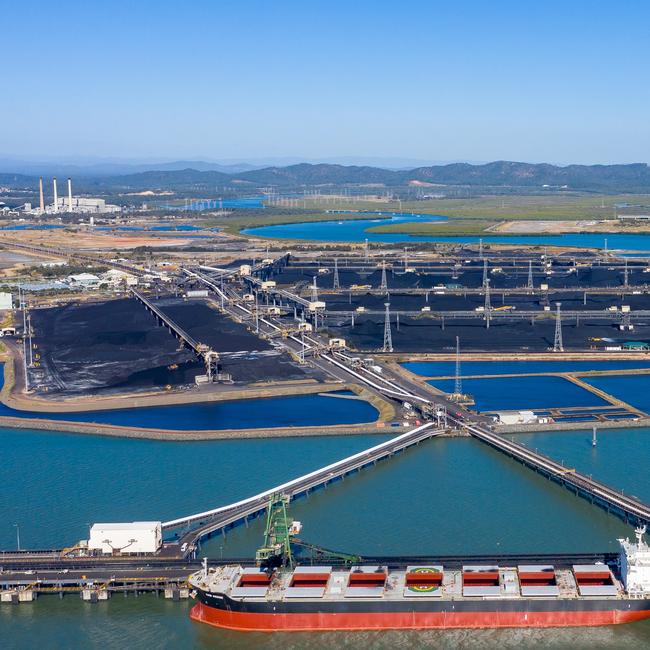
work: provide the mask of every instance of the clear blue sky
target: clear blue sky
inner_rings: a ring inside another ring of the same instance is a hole
[[[57,2],[6,2],[1,4],[0,71],[0,153],[30,157],[91,156],[148,159],[249,159],[267,157],[393,157],[432,160],[512,160],[595,163],[649,161],[650,141],[650,3],[641,0],[471,1],[262,0]]]

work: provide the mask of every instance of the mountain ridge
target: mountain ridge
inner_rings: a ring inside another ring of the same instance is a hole
[[[394,170],[364,165],[346,165],[326,163],[300,163],[284,166],[272,166],[241,171],[197,170],[190,166],[184,169],[153,169],[126,174],[84,177],[79,184],[86,188],[126,191],[147,189],[214,190],[217,186],[246,187],[275,187],[281,190],[291,188],[372,185],[390,187],[406,186],[410,183],[428,183],[433,185],[524,188],[547,187],[586,191],[650,192],[650,169],[646,163],[602,165],[575,165],[560,166],[547,163],[530,163],[510,161],[496,161],[482,164],[460,163],[427,166],[404,170]],[[13,173],[0,173],[0,185],[34,187],[39,177]]]

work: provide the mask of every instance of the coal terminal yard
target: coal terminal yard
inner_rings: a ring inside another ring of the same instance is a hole
[[[650,341],[650,268],[645,260],[626,260],[618,257],[586,254],[550,256],[543,252],[482,255],[464,250],[462,256],[433,259],[407,252],[381,258],[363,255],[315,260],[305,257],[292,257],[287,267],[273,277],[278,285],[311,300],[315,297],[325,304],[321,316],[321,325],[331,336],[344,338],[352,348],[369,352],[434,353],[454,350],[458,336],[465,351],[519,351],[544,352],[554,349],[559,302],[563,350],[588,351],[623,349],[644,350]],[[388,303],[392,350],[384,350],[386,303]]]
[[[345,339],[347,346],[365,352],[391,352],[415,355],[454,352],[457,336],[464,352],[547,352],[553,350],[557,326],[557,303],[560,302],[563,351],[590,352],[647,348],[650,341],[650,277],[647,261],[584,253],[549,256],[544,251],[483,254],[476,250],[464,250],[448,256],[394,251],[381,257],[361,251],[353,255],[346,251],[316,260],[308,255],[289,255],[287,263],[262,272],[261,280],[272,280],[290,297],[259,290],[259,310],[279,309],[278,318],[290,331],[301,317],[313,318],[306,306],[315,297],[325,305],[317,310],[317,328],[332,337]],[[195,387],[195,378],[205,370],[201,359],[177,340],[133,297],[97,302],[74,303],[59,307],[31,310],[36,362],[30,370],[30,387],[40,396],[110,395]],[[300,364],[270,338],[257,336],[253,321],[239,323],[220,311],[219,299],[178,297],[193,288],[206,288],[191,278],[177,276],[175,287],[149,296],[160,309],[196,339],[218,353],[221,370],[237,384],[325,379],[323,373],[309,364]],[[392,350],[385,349],[386,302],[388,303]],[[229,264],[229,282],[243,282],[235,279],[238,263]],[[302,303],[290,300],[294,294]]]

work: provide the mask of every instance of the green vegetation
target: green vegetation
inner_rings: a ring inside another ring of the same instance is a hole
[[[376,233],[395,233],[415,235],[429,235],[452,236],[480,235],[484,234],[487,228],[496,224],[498,222],[482,220],[450,219],[449,221],[441,222],[412,222],[393,224],[379,225],[367,229],[367,232]],[[508,233],[497,233],[500,235]]]
[[[66,264],[64,265],[51,267],[39,266],[32,266],[25,269],[25,273],[32,277],[41,277],[51,279],[65,277],[76,274],[84,273],[99,274],[107,271],[109,267],[103,266],[89,266]]]
[[[270,209],[251,211],[245,216],[241,216],[238,210],[233,216],[218,218],[204,222],[205,227],[222,227],[226,233],[235,235],[248,228],[305,222],[335,221],[367,219],[368,215],[356,213],[344,214],[333,214],[321,212],[314,212],[299,210],[292,212],[287,211],[276,213]]]
[[[419,201],[394,201],[387,202],[356,200],[327,201],[307,198],[307,204],[312,207],[325,206],[329,209],[370,210],[389,212],[400,211],[445,216],[464,219],[497,220],[563,220],[606,219],[615,217],[617,204],[647,204],[650,200],[650,195],[634,195],[626,194],[605,196],[605,195],[554,194],[552,195],[530,195],[484,196],[476,198],[453,198],[431,199]]]
[[[425,214],[450,217],[448,222],[409,222],[398,224],[387,223],[369,228],[368,232],[383,233],[405,233],[415,235],[439,235],[443,236],[482,235],[487,229],[507,221],[567,221],[612,219],[616,213],[616,204],[647,204],[650,200],[650,195],[618,195],[612,196],[567,194],[557,195],[493,196],[460,199],[432,199],[417,201],[387,201],[306,197],[306,205],[314,209],[276,209],[237,211],[231,216],[206,221],[205,225],[222,227],[228,234],[240,234],[242,230],[255,227],[306,222],[367,219],[368,215],[358,211],[375,211],[384,213],[387,219],[394,212]],[[616,223],[611,232],[629,229],[629,224]],[[323,209],[357,211],[348,213],[323,212]],[[521,234],[517,232],[498,232],[502,236]]]

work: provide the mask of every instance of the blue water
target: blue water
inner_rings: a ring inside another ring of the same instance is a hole
[[[503,361],[499,362],[477,361],[466,361],[461,363],[461,375],[486,375],[557,372],[573,372],[595,370],[614,370],[643,368],[648,366],[648,362],[629,360],[631,361]],[[447,376],[455,374],[455,361],[438,361],[436,362],[410,362],[402,364],[404,368],[420,376]]]
[[[446,217],[427,215],[403,215],[385,219],[365,219],[350,221],[342,221],[308,222],[257,227],[244,230],[242,233],[257,236],[275,238],[319,241],[348,242],[359,242],[367,239],[371,242],[395,243],[406,242],[476,243],[481,239],[486,243],[541,246],[563,246],[593,248],[604,248],[606,238],[608,249],[650,251],[650,235],[636,234],[592,234],[584,233],[553,235],[491,236],[415,236],[397,233],[367,233],[367,229],[376,225],[415,222],[445,221]]]
[[[386,436],[350,436],[167,443],[159,441],[109,438],[46,432],[0,430],[0,454],[3,459],[3,497],[0,507],[0,535],[0,548],[16,548],[16,531],[13,524],[18,522],[24,547],[39,548],[68,544],[86,536],[88,523],[104,521],[165,520],[227,504],[269,488],[385,440]],[[292,504],[292,515],[305,524],[302,538],[331,548],[370,554],[387,554],[573,551],[613,548],[615,535],[626,528],[620,521],[475,440],[463,439],[434,439]],[[257,520],[248,528],[243,527],[207,543],[205,553],[239,555],[253,552],[262,535],[263,521]],[[544,511],[543,527],[535,515]]]
[[[332,548],[367,554],[614,551],[616,538],[633,532],[617,519],[473,439],[435,439],[291,504],[291,514],[303,522],[303,539]],[[3,497],[0,501],[0,548],[15,548],[16,522],[24,545],[32,548],[64,545],[86,536],[88,524],[100,521],[163,520],[230,503],[382,441],[386,436],[360,436],[173,443],[0,429],[0,456],[3,461]],[[91,605],[67,596],[63,599],[42,596],[35,604],[0,607],[0,626],[5,646],[12,648],[232,648],[238,650],[278,649],[367,648],[380,649],[432,647],[446,649],[563,648],[646,648],[650,638],[650,624],[644,623],[608,628],[541,630],[479,630],[294,634],[290,637],[228,632],[189,622],[188,611],[193,602],[176,603],[159,598],[114,596],[109,602]],[[648,494],[645,464],[636,461],[647,456],[650,431],[642,430],[631,444],[626,431],[603,432],[598,450],[613,485],[639,484],[636,494]],[[257,519],[205,544],[204,551],[214,557],[248,555],[261,543],[264,521]],[[588,433],[540,435],[564,459],[570,458],[563,436],[575,435],[578,448],[591,455]],[[612,435],[612,447],[606,447],[606,435]]]
[[[562,460],[567,467],[574,467],[580,471],[627,493],[635,496],[646,502],[650,502],[650,474],[647,470],[647,464],[638,460],[647,458],[650,450],[650,430],[646,428],[614,429],[602,429],[597,431],[597,447],[592,447],[592,431],[590,427],[587,431],[568,431],[548,433],[515,434],[512,438],[557,460]]]
[[[98,226],[94,229],[101,231],[110,231],[127,232],[134,231],[138,232],[145,231],[168,232],[186,232],[193,233],[194,231],[211,230],[220,230],[220,227],[211,228],[205,227],[201,227],[189,224],[171,224],[169,225],[141,226],[134,225],[114,226]],[[192,235],[192,237],[209,237],[209,235]]]
[[[75,413],[35,412],[17,410],[0,403],[0,415],[6,416],[64,421],[98,423],[141,428],[162,428],[172,430],[242,429],[272,427],[353,424],[375,421],[379,413],[369,402],[353,399],[340,399],[316,395],[293,396],[220,402],[206,402],[190,404],[79,412]]]
[[[0,229],[5,230],[45,230],[65,228],[69,226],[61,224],[47,224],[25,223],[21,223],[19,224],[14,224],[2,227]]]
[[[412,241],[416,239],[424,241],[432,241],[425,238],[413,238],[409,236],[398,234],[383,234],[366,232],[366,229],[379,225],[395,224],[413,222],[423,222],[446,221],[448,217],[420,214],[408,214],[384,213],[376,212],[376,218],[336,221],[310,222],[258,227],[242,230],[244,234],[267,237],[319,241],[356,242],[366,240],[378,242],[391,242]],[[365,212],[358,214],[369,214]]]
[[[545,377],[511,377],[484,379],[467,379],[462,381],[462,391],[474,397],[476,404],[475,408],[480,411],[503,410],[525,410],[558,407],[601,406],[607,403],[594,394],[560,377]],[[432,380],[426,383],[451,394],[454,389],[454,380]]]
[[[22,544],[27,548],[57,547],[85,537],[88,523],[103,521],[164,520],[230,503],[310,471],[385,440],[385,436],[338,436],[334,438],[302,438],[182,442],[178,443],[57,433],[0,429],[0,455],[3,460],[4,495],[0,502],[0,548],[16,548],[16,531],[13,524],[19,523]]]
[[[650,412],[650,376],[646,375],[630,375],[626,376],[600,377],[594,377],[584,378],[584,381],[614,396],[645,412]]]

